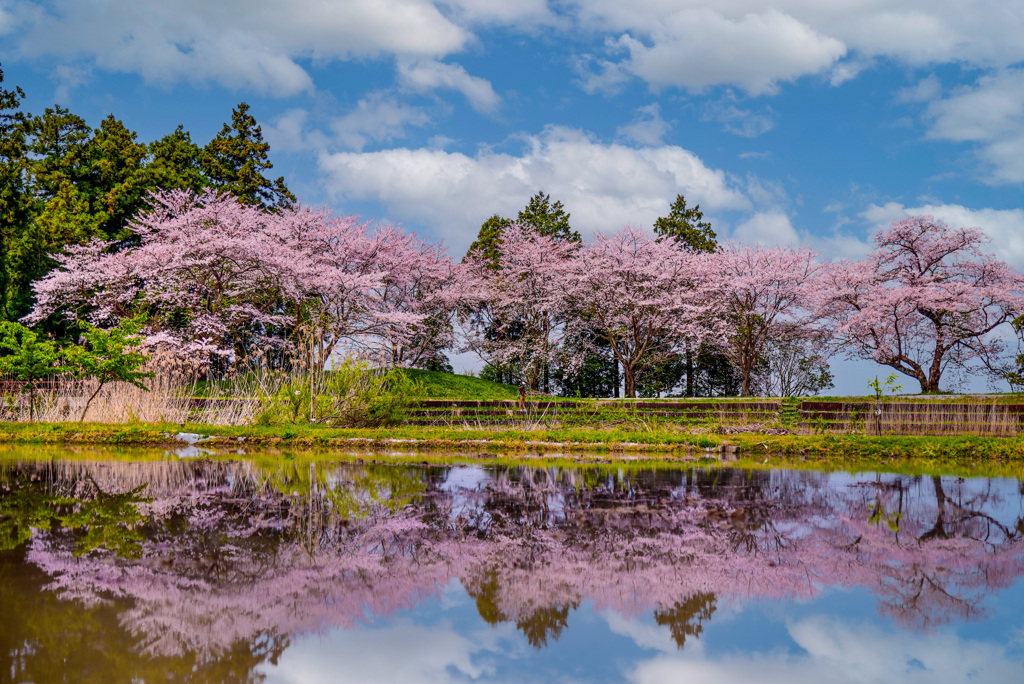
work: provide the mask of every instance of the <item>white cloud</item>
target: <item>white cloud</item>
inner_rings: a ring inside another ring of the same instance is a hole
[[[695,154],[676,146],[632,148],[619,144],[602,144],[580,130],[549,126],[541,135],[527,137],[524,151],[518,155],[481,150],[474,156],[434,149],[395,149],[366,153],[321,154],[320,167],[325,174],[328,191],[338,200],[381,202],[393,218],[430,226],[452,246],[454,254],[467,246],[476,235],[483,220],[495,213],[513,217],[539,189],[562,201],[571,215],[572,226],[585,233],[617,230],[626,224],[650,226],[679,192],[706,210],[749,209],[750,201],[721,171],[708,168]]]
[[[29,57],[48,55],[91,60],[106,70],[138,73],[152,82],[215,82],[231,88],[247,87],[282,97],[313,89],[312,79],[295,60],[303,58],[326,60],[389,54],[435,57],[461,50],[472,34],[453,23],[428,0],[349,0],[345,2],[252,0],[56,0],[45,9],[23,0],[14,5],[20,31],[16,43],[19,53]]]
[[[936,76],[932,75],[918,81],[914,86],[902,89],[897,92],[896,97],[897,101],[905,103],[910,102],[928,102],[938,97],[942,89],[941,83]]]
[[[774,121],[770,114],[764,113],[759,114],[749,110],[739,108],[735,104],[735,97],[730,95],[720,100],[707,102],[703,108],[702,119],[706,121],[716,121],[720,123],[725,131],[744,137],[754,138],[774,128]]]
[[[733,85],[755,94],[773,93],[779,84],[812,74],[826,76],[834,85],[846,81],[879,59],[891,59],[914,67],[950,63],[985,69],[1010,67],[1024,61],[1024,13],[1010,10],[1006,0],[931,0],[812,2],[805,0],[774,0],[769,7],[761,0],[568,0],[550,5],[544,0],[505,2],[494,0],[290,0],[54,0],[45,4],[27,0],[9,0],[0,12],[0,33],[11,34],[14,50],[22,56],[85,60],[105,70],[135,72],[153,82],[213,82],[233,88],[250,87],[279,96],[312,90],[312,81],[300,62],[306,59],[321,61],[390,55],[406,58],[439,59],[479,43],[475,28],[509,27],[528,32],[543,28],[564,40],[609,38],[609,55],[583,59],[598,68],[584,75],[584,88],[606,90],[631,77],[640,77],[655,87],[673,86],[696,90],[717,85]]]
[[[310,133],[306,130],[309,114],[306,110],[295,108],[289,110],[277,117],[268,125],[263,125],[262,130],[265,138],[275,152],[294,152],[309,149],[314,146],[309,137]]]
[[[54,99],[57,103],[67,104],[70,98],[71,91],[87,82],[90,75],[90,69],[67,65],[57,65],[50,75],[50,78],[56,80],[58,84],[55,90]]]
[[[372,93],[359,101],[354,109],[347,114],[331,121],[330,128],[341,145],[349,149],[362,150],[364,146],[370,142],[385,142],[404,137],[407,128],[411,126],[424,126],[430,122],[429,116],[421,109],[403,104],[389,94],[379,93]]]
[[[776,92],[778,81],[786,81],[825,70],[846,53],[845,47],[840,41],[821,35],[799,20],[775,10],[730,19],[709,8],[684,10],[666,17],[650,45],[625,33],[619,43],[629,51],[629,59],[625,66],[633,73],[655,86],[680,86],[696,92],[712,85],[729,84],[738,86],[754,95]]]
[[[767,210],[769,211],[758,212],[732,230],[732,238],[741,242],[786,246],[790,245],[795,246],[799,245],[800,239],[788,216],[779,210]]]
[[[985,168],[988,180],[995,183],[1024,183],[1024,69],[1010,69],[980,78],[976,87],[955,92],[948,97],[931,103],[925,116],[932,122],[927,137],[949,141],[978,143],[976,153]]]
[[[312,126],[309,121],[309,113],[302,109],[292,109],[277,117],[263,132],[274,150],[290,152],[307,150],[346,149],[360,151],[370,143],[382,143],[405,137],[408,127],[428,125],[431,118],[422,109],[401,103],[390,93],[378,91],[370,93],[359,101],[347,114],[329,119],[326,123],[329,134]]]
[[[833,86],[838,86],[854,78],[871,66],[872,62],[868,60],[860,59],[844,60],[834,66],[829,77],[829,83]]]
[[[1005,0],[978,0],[967,4],[959,0],[902,0],[898,2],[809,2],[805,0],[774,0],[768,10],[762,0],[632,0],[575,0],[575,15],[582,26],[620,36],[616,48],[629,48],[629,59],[604,62],[596,78],[621,77],[623,69],[655,86],[672,85],[698,90],[709,85],[736,85],[752,93],[771,93],[780,83],[811,74],[827,75],[833,86],[850,79],[879,59],[891,59],[915,67],[947,63],[961,63],[984,69],[1012,66],[1024,60],[1024,12],[1010,11]]]
[[[653,104],[638,108],[636,117],[629,123],[618,127],[616,131],[618,136],[641,145],[652,146],[660,144],[671,129],[671,125],[660,117],[660,108],[657,102]]]
[[[398,67],[399,80],[403,87],[418,92],[424,92],[442,88],[453,89],[463,94],[474,109],[483,112],[492,112],[499,106],[500,98],[494,91],[489,81],[470,75],[461,65],[444,63],[433,60],[417,60],[410,62],[399,62]]]
[[[0,6],[0,35],[5,35],[13,31],[16,24],[14,16],[4,8]]]
[[[931,137],[954,141],[973,141],[988,142],[1019,131],[1024,125],[1024,68],[1006,71],[980,79],[976,88],[963,90],[932,104],[927,111],[933,122],[929,133]]]
[[[511,2],[504,0],[444,0],[441,4],[448,6],[462,21],[486,24],[496,24],[513,25],[523,29],[544,25],[565,25],[565,21],[556,15],[548,8],[546,0],[518,0]]]
[[[872,204],[860,215],[876,230],[884,228],[894,221],[917,215],[930,215],[952,227],[980,227],[988,234],[992,241],[985,250],[992,253],[1019,269],[1024,269],[1024,209],[993,209],[989,208],[973,209],[954,204],[924,204],[910,208],[896,202],[890,202],[882,206]]]

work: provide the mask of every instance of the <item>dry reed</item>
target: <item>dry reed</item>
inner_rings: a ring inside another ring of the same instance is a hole
[[[999,437],[1012,437],[1021,434],[1020,417],[1007,405],[995,404],[906,404],[886,403],[882,405],[880,414],[876,414],[875,405],[846,404],[833,420],[811,420],[806,425],[816,431],[852,434],[907,436],[945,436],[968,435]]]

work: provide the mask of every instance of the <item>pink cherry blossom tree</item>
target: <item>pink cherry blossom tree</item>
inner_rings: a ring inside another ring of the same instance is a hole
[[[721,255],[721,261],[728,291],[727,316],[732,329],[723,348],[740,376],[742,396],[749,396],[755,368],[770,343],[809,338],[815,335],[809,302],[813,301],[820,287],[821,267],[814,252],[808,249],[740,245],[734,243],[726,245]]]
[[[896,222],[873,237],[876,250],[861,262],[841,261],[828,270],[823,290],[824,304],[821,313],[831,321],[835,339],[850,357],[873,359],[919,381],[922,392],[939,392],[941,379],[947,370],[961,371],[974,360],[994,369],[1005,346],[993,331],[1024,310],[1024,277],[981,248],[989,240],[980,228],[950,228],[927,215]]]
[[[428,361],[440,358],[443,350],[451,348],[455,345],[453,318],[460,304],[467,295],[464,269],[453,264],[443,244],[427,241],[414,234],[406,233],[396,226],[390,225],[376,231],[376,237],[379,242],[377,259],[378,267],[384,274],[379,287],[373,289],[379,323],[379,356],[396,366],[417,367]]]
[[[637,372],[654,365],[686,343],[695,348],[704,342],[715,339],[724,332],[721,316],[724,294],[719,254],[715,253],[692,253],[678,247],[674,241],[657,241],[638,228],[628,227],[612,235],[597,235],[594,241],[581,248],[571,267],[561,278],[562,286],[575,316],[598,332],[608,343],[623,369],[625,397],[636,397]]]
[[[464,318],[466,349],[474,351],[492,365],[512,364],[520,370],[530,388],[536,390],[544,369],[555,362],[570,370],[581,362],[585,350],[575,346],[570,350],[562,343],[572,337],[580,321],[570,316],[565,297],[564,283],[579,247],[576,243],[545,236],[523,224],[511,224],[501,234],[497,262],[472,252],[466,263],[466,274],[470,292],[466,292],[471,311]]]
[[[392,225],[381,226],[300,206],[269,213],[223,194],[176,191],[153,194],[148,211],[136,217],[131,225],[139,244],[121,249],[111,242],[97,241],[71,248],[59,260],[59,268],[34,284],[37,304],[26,320],[32,324],[53,315],[110,325],[142,309],[149,313],[149,343],[168,345],[185,353],[211,353],[240,357],[252,347],[280,348],[300,342],[308,364],[322,370],[334,354],[349,346],[376,351],[376,355],[408,365],[450,341],[450,305],[447,291],[453,281],[452,266],[443,247],[425,241]]]

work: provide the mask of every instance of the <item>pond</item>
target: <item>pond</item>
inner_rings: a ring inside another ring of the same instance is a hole
[[[1017,479],[637,465],[581,466],[380,464],[281,456],[185,459],[153,453],[35,455],[24,451],[0,461],[0,681],[31,682],[639,682],[1024,682],[1024,489]]]

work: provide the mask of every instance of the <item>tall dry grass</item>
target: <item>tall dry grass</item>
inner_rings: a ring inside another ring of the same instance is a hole
[[[887,405],[876,422],[874,414],[870,415],[865,426],[867,434],[898,435],[929,435],[942,436],[971,435],[1001,437],[1012,437],[1021,433],[1018,415],[1011,412],[1007,405],[985,404],[928,405],[923,411],[919,405]]]
[[[978,436],[1011,437],[1022,434],[1019,414],[1013,412],[1010,406],[995,403],[989,404],[883,404],[880,415],[876,414],[873,405],[869,410],[862,404],[847,404],[835,420],[821,421],[810,420],[808,427],[819,432],[877,435],[910,436],[916,435],[941,436],[974,435]]]
[[[150,358],[142,370],[152,373],[151,377],[142,380],[145,389],[123,382],[106,383],[89,406],[83,421],[97,423],[162,422],[176,423],[195,422],[216,425],[241,425],[253,423],[266,400],[277,392],[280,381],[274,373],[248,368],[228,381],[207,383],[206,397],[196,398],[200,382],[207,379],[199,367],[178,356],[157,354]],[[5,393],[0,408],[0,420],[11,421],[65,422],[80,420],[87,400],[97,389],[98,380],[78,380],[71,376],[56,376],[45,383],[46,390],[35,392],[33,411],[31,405],[33,398],[27,391]]]

